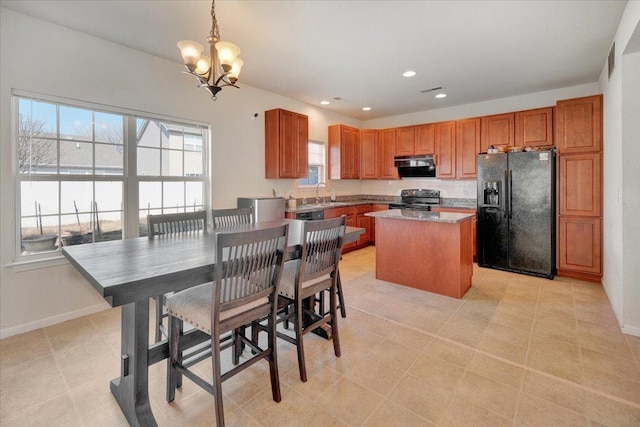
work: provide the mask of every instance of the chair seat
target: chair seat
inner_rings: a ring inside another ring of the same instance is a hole
[[[167,298],[166,303],[167,310],[171,315],[180,319],[190,324],[194,327],[211,335],[212,300],[213,292],[213,282],[210,282],[178,292]],[[239,307],[223,311],[220,316],[221,321],[229,318],[269,302],[268,298],[265,297]]]
[[[280,283],[279,294],[290,299],[295,299],[295,291],[296,275],[299,263],[298,261],[289,261],[284,263],[281,281]],[[302,282],[302,289],[304,289],[327,280],[331,280],[330,273],[307,281]]]

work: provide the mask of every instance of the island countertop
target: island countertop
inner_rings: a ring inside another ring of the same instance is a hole
[[[401,219],[417,221],[439,222],[446,223],[459,223],[464,221],[473,219],[475,215],[464,213],[442,212],[423,211],[408,209],[393,209],[381,211],[364,213],[365,216],[385,218]]]

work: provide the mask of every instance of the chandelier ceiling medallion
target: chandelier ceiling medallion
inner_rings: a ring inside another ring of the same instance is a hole
[[[216,100],[217,93],[221,91],[224,86],[231,86],[237,88],[236,83],[243,64],[242,60],[236,57],[241,53],[239,47],[229,42],[221,41],[215,11],[215,0],[213,0],[211,8],[212,28],[207,40],[209,44],[210,56],[201,55],[205,47],[201,44],[190,40],[183,40],[177,43],[184,61],[187,70],[183,72],[193,76],[201,83],[197,86],[205,88],[212,94],[212,99]]]

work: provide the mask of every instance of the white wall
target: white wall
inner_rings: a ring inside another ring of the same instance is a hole
[[[621,19],[615,38],[616,48],[615,69],[609,79],[606,59],[598,82],[604,97],[603,113],[604,117],[603,198],[603,263],[604,273],[602,283],[617,319],[625,332],[640,336],[640,272],[638,266],[638,253],[640,253],[640,223],[638,219],[640,191],[639,170],[636,159],[640,156],[638,118],[640,114],[640,65],[636,54],[625,50],[630,41],[635,40],[634,46],[638,46],[637,40],[640,36],[640,2],[634,1],[628,3]]]
[[[205,91],[197,88],[194,79],[180,73],[182,65],[4,9],[0,8],[0,196],[2,200],[0,213],[0,336],[12,335],[107,307],[103,299],[65,260],[57,266],[21,272],[8,266],[14,260],[16,243],[14,189],[12,174],[11,89],[16,89],[211,123],[212,133],[212,207],[235,207],[237,196],[270,195],[272,188],[282,194],[294,187],[294,180],[264,180],[264,111],[279,107],[309,115],[310,138],[326,142],[328,124],[343,123],[360,127],[359,121],[299,102],[243,85],[240,89],[228,88],[220,93],[216,102],[211,101]],[[339,183],[338,194],[360,193],[360,182],[351,180]],[[253,113],[259,113],[259,118],[252,120]],[[176,49],[176,61],[181,60]]]

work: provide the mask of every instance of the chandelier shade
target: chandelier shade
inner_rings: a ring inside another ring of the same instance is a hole
[[[178,41],[177,45],[181,52],[186,70],[184,73],[194,76],[199,82],[198,86],[206,89],[212,94],[212,99],[216,101],[216,95],[225,86],[239,87],[236,84],[242,67],[245,63],[237,57],[241,51],[239,47],[231,42],[221,41],[215,11],[215,0],[213,0],[211,8],[212,27],[208,39],[210,56],[203,55],[204,46],[197,42],[189,40]]]

